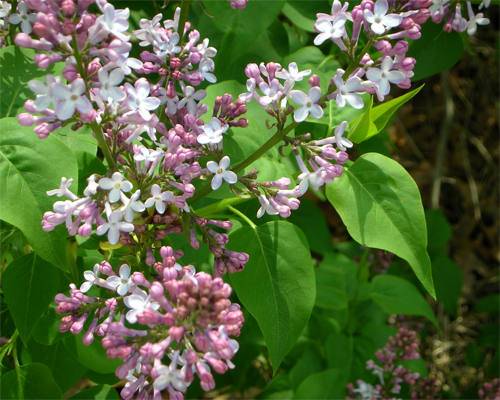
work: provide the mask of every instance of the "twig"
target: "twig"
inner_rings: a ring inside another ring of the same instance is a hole
[[[406,128],[402,122],[398,117],[395,117],[394,122],[397,127],[403,135],[404,135],[407,142],[411,149],[418,158],[422,161],[428,164],[430,164],[428,161],[417,146],[415,142],[411,136],[406,129]]]
[[[463,129],[459,131],[460,139],[462,150],[463,158],[462,156],[463,163],[467,178],[471,194],[471,197],[474,208],[474,217],[477,222],[481,217],[481,212],[476,184],[472,174],[469,158],[467,146],[467,141],[465,131]]]
[[[441,76],[442,89],[445,105],[445,113],[441,129],[438,147],[438,151],[433,176],[433,180],[431,198],[431,206],[434,210],[439,208],[439,203],[443,166],[450,130],[450,128],[454,114],[454,105],[449,83],[449,73],[442,71]]]

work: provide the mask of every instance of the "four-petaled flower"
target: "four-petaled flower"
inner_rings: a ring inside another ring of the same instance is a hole
[[[196,115],[197,106],[196,101],[200,101],[206,97],[207,93],[205,90],[200,90],[196,91],[193,87],[189,86],[185,86],[181,81],[181,86],[183,93],[185,97],[179,101],[176,105],[177,109],[180,109],[186,105],[187,105],[187,110],[189,114]]]
[[[135,290],[133,294],[124,298],[123,300],[125,305],[130,309],[126,315],[126,319],[132,324],[137,322],[137,313],[144,311],[144,309],[149,307],[154,310],[158,309],[160,305],[155,302],[151,302],[151,300],[147,293],[142,290]]]
[[[203,132],[203,133],[198,136],[197,139],[200,144],[206,144],[210,143],[215,144],[219,143],[222,139],[222,135],[228,130],[229,126],[228,124],[222,125],[219,119],[214,116],[210,121],[208,125],[203,125],[198,128]]]
[[[314,39],[314,44],[318,46],[324,42],[329,39],[336,39],[340,38],[344,35],[345,31],[345,25],[347,18],[345,14],[341,14],[332,22],[325,19],[320,19],[315,25],[315,27],[320,34]]]
[[[212,180],[211,184],[212,190],[217,190],[221,185],[223,180],[230,184],[235,184],[237,181],[237,176],[234,172],[230,171],[226,171],[230,164],[230,159],[227,155],[221,159],[219,164],[213,161],[207,161],[207,169],[215,175]]]
[[[353,143],[346,138],[343,137],[347,124],[347,121],[343,121],[342,123],[335,128],[335,141],[337,144],[338,148],[342,151],[346,151],[346,148],[351,148],[353,147]]]
[[[358,94],[352,93],[359,88],[361,83],[361,79],[357,77],[352,77],[348,79],[345,83],[340,75],[336,75],[333,79],[336,86],[338,90],[337,92],[336,103],[338,107],[344,107],[347,101],[353,108],[360,109],[362,108],[364,104],[362,99]]]
[[[32,26],[31,24],[36,22],[37,18],[35,13],[28,14],[28,7],[25,2],[21,1],[17,7],[18,14],[14,13],[10,15],[9,20],[10,23],[16,25],[21,23],[21,30],[26,34],[30,34],[32,31]]]
[[[119,275],[121,276],[111,276],[106,279],[107,283],[114,288],[116,288],[117,293],[121,296],[125,296],[127,293],[132,291],[136,287],[131,278],[130,273],[131,272],[130,268],[127,264],[123,264],[120,268]]]
[[[389,56],[385,56],[381,64],[380,69],[376,68],[369,68],[366,73],[366,77],[373,82],[378,83],[379,90],[381,95],[385,95],[389,94],[390,90],[390,86],[389,82],[396,84],[403,82],[407,78],[402,72],[398,71],[391,71],[393,64],[393,60]]]
[[[28,82],[28,88],[32,91],[37,94],[36,99],[32,106],[38,111],[42,111],[48,108],[53,102],[56,108],[58,100],[54,96],[51,91],[51,85],[57,82],[62,84],[62,80],[60,76],[55,77],[51,74],[47,74],[45,78],[46,84],[40,81],[36,80],[32,80]]]
[[[84,272],[84,278],[87,280],[81,285],[80,290],[82,293],[86,293],[93,285],[98,280],[99,268],[99,264],[95,264],[93,268],[93,271],[88,270]]]
[[[307,96],[302,91],[296,90],[291,91],[291,96],[295,103],[302,106],[295,110],[294,116],[294,120],[298,123],[304,121],[310,113],[316,119],[320,119],[323,115],[323,111],[320,106],[316,104],[319,100],[321,96],[321,89],[316,86],[310,89]]]
[[[98,79],[101,84],[100,91],[101,97],[109,103],[113,100],[117,101],[121,101],[126,98],[126,94],[121,88],[117,87],[123,80],[125,75],[122,69],[119,68],[115,69],[108,74],[108,72],[105,68],[101,68],[98,73]]]
[[[130,232],[134,231],[134,225],[130,223],[125,222],[121,222],[122,218],[122,212],[119,210],[115,210],[110,214],[108,218],[109,222],[99,226],[96,231],[97,236],[103,235],[108,231],[108,240],[111,245],[117,244],[120,237],[120,231],[126,232]]]
[[[155,390],[162,391],[170,384],[177,390],[181,392],[186,392],[187,386],[185,380],[185,375],[182,369],[177,369],[177,357],[174,355],[173,359],[170,366],[161,365],[155,369],[158,376],[153,383],[153,387]]]
[[[83,79],[79,78],[73,81],[70,87],[63,85],[62,83],[56,82],[51,85],[51,89],[53,96],[63,101],[61,101],[56,108],[56,114],[59,119],[64,121],[72,117],[76,108],[79,112],[84,114],[89,112],[92,108],[91,103],[85,95],[85,83]]]
[[[112,178],[102,178],[99,182],[99,186],[103,189],[110,190],[109,195],[109,202],[114,203],[121,199],[121,192],[128,192],[133,188],[132,184],[128,181],[124,181],[123,175],[119,172],[115,172],[112,176]]]
[[[364,17],[367,22],[371,24],[370,27],[373,32],[380,35],[386,31],[386,28],[390,29],[390,28],[399,26],[403,20],[403,16],[396,14],[390,14],[386,15],[388,10],[388,4],[386,0],[377,0],[374,7],[374,12],[367,9],[364,10]]]
[[[145,204],[138,200],[142,191],[138,190],[128,200],[122,192],[121,197],[122,202],[126,205],[120,210],[123,212],[124,220],[127,222],[132,222],[134,218],[134,212],[143,212],[145,209]]]
[[[168,202],[174,197],[173,192],[169,191],[161,192],[160,185],[154,184],[151,189],[151,193],[152,197],[146,200],[145,205],[148,209],[154,205],[155,205],[157,212],[161,214],[165,212],[166,207],[164,202]]]
[[[150,91],[150,84],[145,80],[143,80],[138,83],[136,88],[129,83],[125,83],[125,88],[129,95],[127,100],[127,104],[133,111],[138,110],[139,114],[145,121],[149,121],[152,117],[149,111],[155,110],[160,104],[160,100],[155,97],[149,97]]]

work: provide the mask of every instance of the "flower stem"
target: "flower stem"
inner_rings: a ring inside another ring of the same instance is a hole
[[[245,221],[251,228],[255,230],[257,226],[244,214],[238,210],[231,206],[229,206],[228,209]]]
[[[231,170],[236,174],[240,172],[255,161],[262,157],[263,155],[277,144],[292,130],[299,124],[297,122],[293,122],[285,128],[277,132],[265,143],[254,153],[248,157],[240,163],[234,168]],[[188,204],[193,204],[209,194],[213,191],[210,184],[208,184],[202,188],[190,199],[189,198]]]
[[[116,168],[116,164],[112,157],[108,147],[106,143],[101,129],[99,125],[95,122],[90,122],[89,125],[94,133],[98,142],[100,148],[101,148],[110,168],[114,169]]]
[[[183,41],[185,25],[186,23],[189,10],[191,2],[191,0],[182,0],[181,5],[181,11],[179,19],[178,27],[178,31],[180,38],[180,45],[182,45]]]

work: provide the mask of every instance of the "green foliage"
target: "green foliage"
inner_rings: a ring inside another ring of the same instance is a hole
[[[61,391],[54,380],[48,367],[39,363],[31,363],[31,364],[20,366],[18,369],[7,372],[1,377],[0,381],[2,393],[2,399],[22,400],[37,399],[62,399]]]
[[[246,252],[251,257],[244,271],[231,275],[231,282],[242,303],[256,319],[263,333],[273,364],[273,370],[276,372],[284,356],[288,353],[299,336],[308,320],[314,303],[315,293],[314,274],[307,241],[303,233],[292,224],[283,221],[267,223],[257,227],[242,227],[229,234],[233,250]]]
[[[415,286],[406,280],[392,275],[376,275],[372,281],[368,295],[371,299],[382,307],[386,312],[391,314],[414,315],[424,316],[431,321],[439,328],[435,315],[425,299]]]
[[[76,160],[70,149],[53,134],[43,140],[38,139],[37,135],[33,133],[32,128],[20,126],[15,118],[5,118],[0,120],[0,131],[9,133],[0,136],[0,186],[6,190],[0,190],[0,218],[5,221],[17,227],[22,231],[37,254],[61,269],[68,271],[65,240],[68,235],[66,229],[61,226],[49,233],[43,231],[41,225],[44,212],[52,210],[54,199],[46,195],[46,191],[59,188],[62,177],[75,179],[72,189],[76,191],[78,183],[78,169]],[[57,153],[57,157],[49,156]]]
[[[386,250],[394,253],[408,262],[428,292],[435,298],[430,261],[426,251],[427,239],[424,214],[418,189],[414,181],[402,166],[391,159],[375,153],[370,153],[362,156],[350,167],[345,168],[343,176],[328,186],[326,191],[328,199],[339,213],[351,236],[360,243],[366,246]]]
[[[111,386],[105,384],[101,384],[89,388],[78,393],[69,399],[76,400],[116,400],[121,399],[116,389]]]
[[[421,31],[422,37],[418,40],[409,42],[409,50],[405,56],[412,57],[418,60],[413,70],[415,74],[411,79],[417,81],[446,70],[454,66],[461,58],[463,51],[463,42],[459,33],[453,30],[448,33],[443,30],[443,24],[435,24],[430,20],[422,25]]]
[[[59,283],[59,273],[51,264],[34,253],[31,253],[14,260],[5,271],[2,276],[2,286],[6,301],[9,307],[9,311],[15,323],[20,336],[25,344],[27,344],[33,330],[38,321],[49,304],[53,301],[55,294],[57,294]]]

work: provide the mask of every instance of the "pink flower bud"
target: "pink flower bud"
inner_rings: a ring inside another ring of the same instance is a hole
[[[97,112],[93,109],[86,113],[80,113],[80,116],[83,122],[85,123],[94,122],[97,116]]]
[[[319,87],[320,85],[320,79],[318,75],[314,74],[308,80],[309,84],[313,87]]]
[[[25,126],[30,126],[34,124],[34,116],[28,113],[23,113],[19,115],[18,116],[18,121],[20,125]]]
[[[67,17],[71,17],[75,12],[76,10],[76,6],[73,0],[63,0],[63,2],[61,4],[61,9],[63,12]]]
[[[392,48],[391,43],[385,40],[383,40],[376,42],[374,45],[378,52],[382,54],[388,54],[391,52]]]
[[[18,33],[15,38],[14,42],[17,46],[24,47],[31,47],[32,43],[32,38],[28,35],[24,33]]]
[[[45,25],[39,22],[35,22],[35,23],[33,26],[33,33],[34,33],[41,38],[45,36],[47,32],[47,29]]]
[[[364,10],[369,10],[373,12],[374,8],[374,2],[370,0],[363,0],[360,5],[360,7]]]
[[[70,83],[77,79],[77,71],[76,67],[70,64],[69,64],[65,66],[62,72],[63,77]]]
[[[180,327],[172,326],[168,331],[169,335],[175,340],[178,341],[183,337],[185,330],[185,328],[184,327]]]

